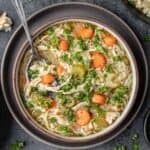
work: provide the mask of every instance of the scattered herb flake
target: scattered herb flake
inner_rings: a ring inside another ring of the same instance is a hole
[[[150,41],[150,37],[144,37],[144,41]]]
[[[52,117],[48,120],[52,123],[55,124],[57,121],[58,120],[54,117]]]
[[[17,140],[16,143],[12,144],[11,146],[11,150],[22,150],[25,145],[26,144],[22,141]]]

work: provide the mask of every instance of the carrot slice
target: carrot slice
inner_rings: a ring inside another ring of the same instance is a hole
[[[68,41],[64,39],[61,39],[59,45],[59,49],[63,51],[67,51],[68,47]]]
[[[54,99],[53,101],[50,105],[50,108],[55,108],[57,105],[57,103]]]
[[[79,25],[75,26],[74,31],[75,36],[80,37],[84,39],[85,38],[92,38],[94,34],[94,32],[92,28],[90,27],[85,27],[81,24],[77,24]]]
[[[94,53],[91,53],[92,63],[92,67],[94,68],[98,68],[103,69],[106,63],[106,59],[104,55],[100,53],[96,52],[92,52]]]
[[[78,125],[83,126],[88,124],[91,118],[91,114],[89,113],[87,109],[83,108],[79,109],[76,113],[76,121]]]
[[[49,74],[42,76],[42,83],[45,84],[50,84],[55,80],[54,76],[49,73]]]
[[[89,27],[90,28],[85,28],[81,31],[81,35],[79,35],[83,38],[92,38],[94,34],[94,33],[93,29]]]
[[[56,69],[57,75],[60,76],[64,71],[64,67],[62,65],[58,65]]]
[[[109,34],[108,34],[104,36],[103,40],[106,45],[111,47],[115,45],[117,42],[116,38]]]
[[[74,28],[73,32],[75,37],[80,37],[83,29],[84,29],[84,28],[83,24],[76,24],[74,27]]]
[[[95,93],[92,98],[92,101],[93,103],[102,105],[105,104],[106,100],[106,99],[105,95],[99,94],[97,94]]]

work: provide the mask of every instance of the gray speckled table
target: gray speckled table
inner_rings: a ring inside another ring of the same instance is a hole
[[[3,99],[2,94],[0,94],[0,129],[0,150],[8,150],[10,149],[10,145],[16,141],[17,140],[22,140],[26,142],[26,146],[25,146],[24,150],[56,150],[56,148],[53,148],[46,145],[40,142],[33,138],[29,135],[13,120],[11,116],[8,112]],[[144,42],[143,39],[146,36],[150,36],[150,25],[147,24],[142,21],[137,17],[132,14],[128,10],[124,5],[121,0],[86,0],[84,1],[94,3],[96,4],[104,7],[110,10],[122,18],[134,31],[137,35],[141,42],[144,48],[144,50],[148,59],[148,63],[150,64],[150,42]],[[149,150],[149,149],[144,139],[143,132],[143,120],[146,112],[150,106],[150,89],[148,89],[147,98],[146,96],[145,102],[140,112],[134,121],[123,133],[113,140],[106,144],[102,146],[95,148],[92,149],[95,150],[113,150],[113,147],[117,144],[123,144],[127,146],[129,150],[133,149],[132,148],[132,142],[131,138],[134,133],[139,133],[140,139],[139,141],[140,145],[140,150]],[[13,18],[14,22],[13,30],[9,33],[0,32],[0,58],[1,58],[5,47],[10,37],[20,23],[20,22],[12,5],[11,4],[10,0],[0,0],[0,10],[7,11],[9,15]],[[37,10],[53,3],[65,1],[67,0],[23,0],[25,9],[27,16],[28,16]]]

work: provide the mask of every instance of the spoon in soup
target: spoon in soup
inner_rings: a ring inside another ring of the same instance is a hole
[[[45,58],[40,55],[39,54],[36,47],[34,45],[31,34],[29,30],[29,29],[26,18],[22,2],[20,1],[22,0],[12,0],[12,4],[13,4],[19,17],[21,21],[21,23],[24,29],[28,42],[31,48],[32,55],[30,60],[29,61],[28,65],[27,66],[27,71],[28,69],[31,65],[33,62],[34,61],[45,61],[46,63],[50,63],[48,59]]]

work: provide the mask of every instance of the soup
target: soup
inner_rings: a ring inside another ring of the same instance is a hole
[[[121,115],[125,109],[130,98],[133,82],[133,74],[128,56],[124,48],[115,36],[114,36],[102,27],[90,23],[73,21],[71,22],[65,22],[51,26],[36,37],[34,43],[41,55],[46,58],[49,62],[41,61],[34,61],[28,69],[26,73],[23,65],[20,67],[19,82],[21,94],[25,107],[36,122],[48,131],[56,133],[60,135],[73,137],[86,136],[100,132],[106,129],[113,124]],[[27,60],[24,56],[23,64]]]

